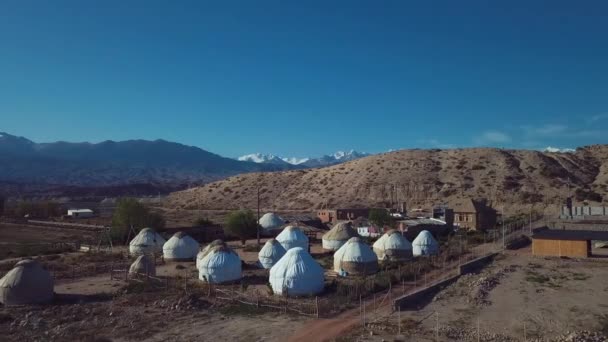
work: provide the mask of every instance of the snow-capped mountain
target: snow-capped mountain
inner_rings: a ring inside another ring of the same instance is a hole
[[[284,161],[290,164],[295,165],[299,165],[308,161],[309,160],[311,159],[307,158],[302,158],[290,157],[288,158],[280,158]]]
[[[248,161],[257,163],[272,164],[280,165],[293,164],[286,161],[281,158],[271,154],[253,153],[255,154],[249,154],[236,158],[240,161]]]
[[[368,156],[371,154],[351,150],[347,152],[339,151],[331,155],[325,155],[320,157],[312,158],[283,157],[279,157],[272,154],[268,154],[256,153],[242,156],[237,159],[241,161],[249,161],[258,163],[275,164],[281,165],[285,163],[301,167],[319,167],[333,165],[344,162]]]
[[[560,148],[548,146],[543,151],[543,152],[560,153],[573,153],[577,150],[570,148]]]

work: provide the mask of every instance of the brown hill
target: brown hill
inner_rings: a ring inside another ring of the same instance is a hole
[[[167,206],[178,209],[228,209],[256,207],[256,188],[260,188],[261,207],[265,209],[305,211],[328,207],[390,206],[392,202],[405,201],[409,207],[452,202],[463,197],[486,198],[496,206],[504,206],[509,210],[524,210],[532,205],[539,207],[554,207],[570,194],[580,201],[601,202],[603,198],[608,199],[608,145],[594,145],[577,149],[575,153],[550,153],[528,150],[507,150],[492,148],[481,148],[438,150],[404,150],[376,155],[325,168],[279,172],[243,174],[205,185],[171,194],[168,199]]]

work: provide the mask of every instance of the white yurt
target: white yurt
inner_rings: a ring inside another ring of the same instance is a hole
[[[276,239],[284,248],[287,251],[292,248],[296,247],[300,247],[308,251],[308,238],[303,232],[302,228],[295,226],[286,226],[283,230],[276,238]]]
[[[426,230],[422,230],[417,236],[412,243],[413,256],[421,256],[434,255],[439,253],[439,245],[430,232]]]
[[[218,246],[223,246],[228,247],[228,246],[223,240],[219,239],[213,241],[206,246],[199,252],[198,253],[196,257],[196,266],[198,270],[200,263],[200,262],[211,250],[213,247]]]
[[[285,223],[285,222],[281,217],[274,213],[266,213],[260,218],[258,222],[262,229],[262,233],[271,235],[272,231],[280,229]]]
[[[261,267],[265,269],[269,269],[275,264],[284,256],[286,252],[282,245],[278,241],[274,239],[269,239],[265,244],[258,254],[259,263]]]
[[[334,253],[334,270],[340,274],[346,273],[350,275],[366,275],[376,273],[378,270],[378,258],[371,248],[358,237],[353,237],[346,242],[340,249]]]
[[[52,300],[54,295],[54,282],[50,272],[44,269],[40,263],[36,261],[27,259],[18,262],[13,269],[8,272],[4,277],[0,279],[0,302],[6,306],[11,305],[17,305],[47,303]]]
[[[241,279],[242,275],[242,269],[241,260],[237,254],[230,248],[224,245],[220,245],[218,246],[213,246],[208,253],[199,263],[199,279],[203,281],[216,284],[234,281]]]
[[[412,257],[412,245],[398,230],[391,229],[381,236],[373,245],[373,250],[381,261],[388,260],[406,260]]]
[[[195,260],[200,247],[198,242],[188,235],[182,232],[176,232],[163,246],[163,256],[164,260],[169,261],[193,261]]]
[[[284,295],[285,290],[289,296],[301,296],[317,294],[323,291],[324,287],[324,270],[313,258],[306,250],[300,247],[294,247],[286,252],[286,253],[270,270],[269,281],[274,293],[278,295]]]
[[[129,273],[131,277],[144,276],[156,276],[156,266],[153,259],[147,255],[140,255],[131,265],[129,269]]]
[[[154,253],[161,252],[166,241],[162,236],[150,228],[144,228],[133,238],[129,244],[129,251],[132,256],[136,256],[144,254],[149,254]]]
[[[336,251],[350,239],[350,238],[359,236],[356,230],[353,228],[351,223],[347,221],[342,221],[335,224],[327,233],[323,235],[322,240],[322,245],[323,249],[332,251]]]

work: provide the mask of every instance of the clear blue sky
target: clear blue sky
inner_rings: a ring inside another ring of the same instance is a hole
[[[376,153],[394,148],[492,146],[524,148],[571,147],[608,141],[608,1],[267,1],[127,1],[59,1],[7,0],[0,2],[0,131],[25,136],[35,141],[90,141],[161,138],[196,146],[231,157],[254,152],[268,152],[288,156],[312,156],[347,148]]]

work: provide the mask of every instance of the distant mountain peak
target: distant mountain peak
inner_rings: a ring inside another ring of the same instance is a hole
[[[313,158],[313,157],[304,158],[292,157],[280,157],[273,154],[255,153],[242,156],[237,158],[239,161],[248,161],[257,163],[276,164],[287,163],[295,166],[308,167],[313,167],[328,166],[364,157],[371,154],[356,151],[352,149],[346,152],[344,151],[338,151],[330,155],[324,155],[320,157]]]

